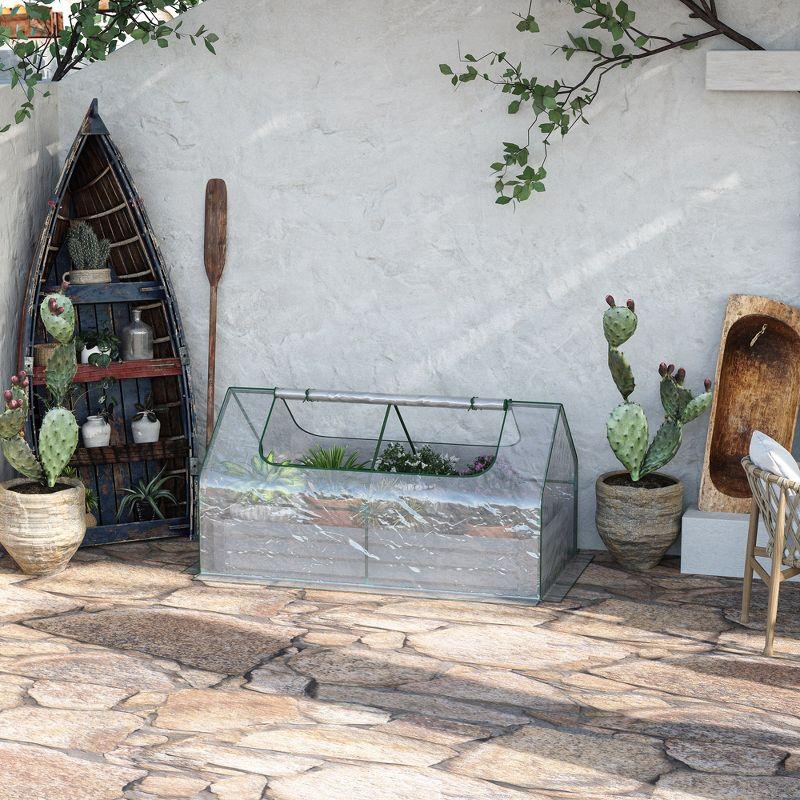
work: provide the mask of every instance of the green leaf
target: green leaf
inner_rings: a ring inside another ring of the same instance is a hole
[[[508,105],[508,114],[515,114],[519,111],[520,105],[520,101],[514,101]]]
[[[601,53],[602,51],[602,43],[597,39],[589,36],[588,41],[589,46],[594,52]]]
[[[513,200],[509,197],[504,195],[503,196],[499,196],[496,200],[496,204],[505,205],[511,202]]]
[[[453,73],[452,69],[446,64],[440,64],[439,67],[441,74],[446,75],[452,75]]]

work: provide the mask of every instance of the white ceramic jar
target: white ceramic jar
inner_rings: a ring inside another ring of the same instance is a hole
[[[157,419],[151,423],[146,414],[140,419],[132,421],[131,425],[134,443],[138,444],[153,443],[158,442],[160,434],[161,421]]]
[[[89,364],[89,358],[94,354],[100,354],[101,352],[100,347],[93,347],[91,348],[83,347],[81,354],[81,364],[85,365]]]
[[[93,415],[88,417],[81,429],[85,448],[94,448],[109,446],[112,430],[110,424],[105,421],[102,417]]]

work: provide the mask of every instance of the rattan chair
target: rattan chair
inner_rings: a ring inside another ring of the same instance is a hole
[[[757,467],[746,457],[742,461],[753,496],[747,543],[741,617],[742,623],[748,623],[754,570],[769,585],[764,655],[772,656],[780,586],[783,581],[800,574],[800,483],[794,482]],[[758,547],[756,543],[760,516],[768,532],[768,541],[766,547]],[[756,557],[771,558],[770,573],[757,561]]]

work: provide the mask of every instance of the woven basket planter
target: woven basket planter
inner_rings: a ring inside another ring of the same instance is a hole
[[[89,285],[107,283],[111,283],[111,270],[108,268],[100,269],[72,270],[65,274],[64,279],[75,285]]]
[[[599,535],[615,559],[623,566],[634,571],[644,571],[656,566],[680,534],[683,509],[683,484],[677,479],[664,475],[657,476],[669,485],[656,488],[641,488],[630,486],[608,484],[607,479],[628,474],[624,472],[610,472],[602,475],[596,480],[596,524]]]
[[[83,540],[86,531],[85,492],[83,485],[78,479],[60,478],[58,482],[70,487],[50,494],[27,494],[13,491],[13,487],[32,483],[27,477],[0,483],[0,542],[24,573],[31,575],[42,576],[57,574],[65,568]]]

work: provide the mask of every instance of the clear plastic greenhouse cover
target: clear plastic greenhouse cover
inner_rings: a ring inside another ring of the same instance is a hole
[[[199,499],[201,578],[295,586],[406,593],[437,597],[536,602],[545,595],[576,552],[577,459],[562,405],[519,401],[274,389],[230,388],[227,393],[201,473]],[[445,458],[448,474],[425,474],[431,451]],[[398,471],[386,471],[390,456],[400,454],[404,460]]]

